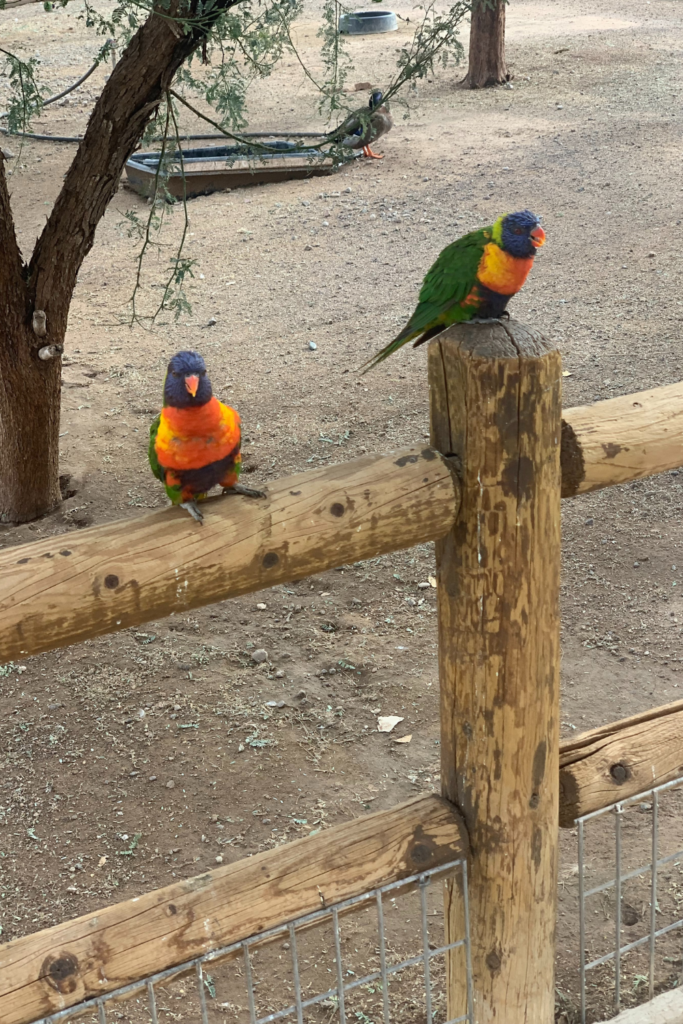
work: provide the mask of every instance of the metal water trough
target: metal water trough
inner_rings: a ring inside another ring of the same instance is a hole
[[[342,14],[339,19],[339,32],[347,34],[372,34],[389,32],[398,30],[398,20],[396,14],[390,11],[382,11],[373,10],[349,12]]]
[[[177,199],[189,198],[218,191],[271,182],[276,182],[332,174],[340,165],[327,155],[312,155],[301,151],[293,141],[265,140],[277,153],[256,154],[244,146],[220,146],[182,150],[182,166],[178,150],[173,154],[165,186],[169,194]],[[153,192],[160,154],[156,152],[137,152],[126,164],[127,183],[141,195],[148,196]]]

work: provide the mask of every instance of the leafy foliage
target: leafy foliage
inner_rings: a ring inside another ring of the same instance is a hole
[[[255,161],[266,156],[274,147],[243,135],[248,123],[247,98],[253,82],[270,76],[285,54],[293,55],[320,95],[318,109],[331,127],[315,141],[298,139],[296,148],[313,161],[327,158],[341,164],[351,157],[344,141],[351,123],[366,125],[371,114],[367,107],[355,111],[346,84],[353,65],[345,38],[338,30],[340,16],[347,11],[342,0],[324,0],[320,37],[321,72],[315,74],[306,65],[293,40],[292,25],[303,9],[303,0],[116,0],[108,11],[85,0],[81,17],[96,34],[107,36],[97,59],[103,59],[113,46],[119,52],[150,16],[172,19],[183,33],[194,33],[199,44],[178,71],[140,142],[144,147],[157,145],[160,157],[148,199],[147,216],[128,210],[121,227],[140,240],[135,285],[130,304],[130,317],[139,323],[155,319],[162,310],[170,311],[177,317],[191,310],[183,287],[193,275],[195,261],[182,255],[189,224],[185,200],[176,204],[167,187],[170,172],[184,177],[178,110],[182,107],[217,130]],[[426,0],[412,40],[399,49],[394,76],[382,89],[385,103],[394,98],[409,111],[406,87],[459,59],[463,51],[457,35],[460,23],[477,0],[456,0],[446,11],[438,8],[435,0]],[[25,60],[0,48],[0,74],[8,80],[10,97],[5,116],[8,133],[22,134],[41,111],[46,97],[37,80],[40,62],[36,57]],[[161,298],[148,313],[140,310],[140,296],[146,282],[145,261],[153,248],[167,268],[160,288]],[[183,206],[183,223],[169,233],[176,239],[168,244],[165,229],[175,205]]]
[[[31,121],[42,109],[44,95],[36,79],[36,72],[40,62],[36,57],[23,60],[1,47],[2,62],[0,76],[6,79],[10,87],[10,95],[6,113],[8,133],[15,133],[26,131]]]

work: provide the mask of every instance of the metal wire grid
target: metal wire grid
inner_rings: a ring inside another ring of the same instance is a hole
[[[580,998],[581,1024],[586,1024],[586,980],[587,972],[609,961],[614,961],[615,991],[615,1007],[618,1012],[621,1004],[621,960],[623,955],[641,946],[649,945],[649,999],[654,998],[655,948],[657,938],[683,926],[683,917],[657,930],[656,924],[658,872],[665,865],[683,856],[683,850],[659,858],[659,799],[661,794],[683,784],[683,776],[576,819],[578,834],[578,868],[580,944]],[[585,871],[585,824],[610,814],[614,816],[615,856],[615,877],[593,888],[586,890]],[[625,873],[621,871],[622,851],[622,818],[626,807],[650,799],[652,804],[651,855],[648,863]],[[586,899],[613,888],[615,889],[615,948],[610,952],[586,964]],[[621,946],[622,908],[622,887],[624,882],[651,872],[649,934]]]
[[[98,1012],[98,1024],[108,1024],[106,1003],[126,999],[146,989],[148,1008],[152,1024],[159,1024],[155,987],[180,975],[195,971],[202,1024],[209,1024],[203,967],[211,962],[241,952],[244,968],[251,1024],[267,1024],[296,1015],[297,1024],[304,1024],[304,1010],[328,1000],[337,1000],[339,1024],[347,1024],[345,997],[350,991],[379,980],[382,987],[383,1024],[390,1024],[389,977],[417,964],[423,964],[425,990],[426,1024],[433,1022],[430,962],[432,958],[462,947],[465,951],[467,979],[467,1014],[448,1020],[444,1024],[474,1024],[467,869],[466,860],[455,860],[445,865],[372,890],[321,910],[297,918],[290,922],[211,952],[117,989],[100,998],[96,997],[37,1020],[33,1024],[58,1024],[90,1010]],[[257,1016],[250,947],[278,937],[287,936],[290,945],[292,975],[295,999],[293,1004],[264,1016]],[[341,912],[372,901],[376,904],[380,962],[380,970],[348,982],[344,981],[339,916]],[[383,898],[390,892],[416,885],[420,895],[422,952],[395,965],[387,965],[384,921]],[[302,996],[297,948],[297,929],[324,922],[331,921],[334,937],[336,986],[307,999]],[[458,870],[462,878],[464,921],[465,934],[463,938],[435,949],[430,948],[428,935],[427,892],[432,880],[456,877]]]

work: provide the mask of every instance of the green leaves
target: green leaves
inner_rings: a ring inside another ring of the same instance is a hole
[[[37,83],[35,75],[40,63],[37,58],[21,59],[7,50],[0,48],[2,62],[0,76],[8,81],[11,90],[7,110],[6,126],[11,133],[29,130],[31,121],[43,108],[43,92]]]

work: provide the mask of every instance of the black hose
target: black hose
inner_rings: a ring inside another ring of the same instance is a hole
[[[47,141],[63,143],[73,143],[82,141],[84,136],[57,136],[42,134],[18,132],[11,133],[8,129],[0,127],[0,134],[8,136],[24,138],[37,141]],[[263,137],[280,138],[324,138],[325,132],[263,132],[241,132],[239,136],[247,138],[259,138]],[[219,134],[209,135],[182,135],[177,137],[179,141],[206,141],[219,139],[225,140],[226,136]]]
[[[113,49],[114,45],[114,40],[107,40],[100,55],[91,68],[74,83],[59,93],[45,99],[42,103],[43,107],[55,102],[73,91],[86,81],[90,77],[100,64],[103,57],[108,49]],[[54,141],[68,142],[81,141],[82,136],[76,137],[57,137],[28,133],[11,133],[6,129],[0,128],[0,132],[4,134],[13,134],[20,137],[33,139],[42,141],[50,139]],[[8,117],[8,112],[0,112],[0,118]]]

